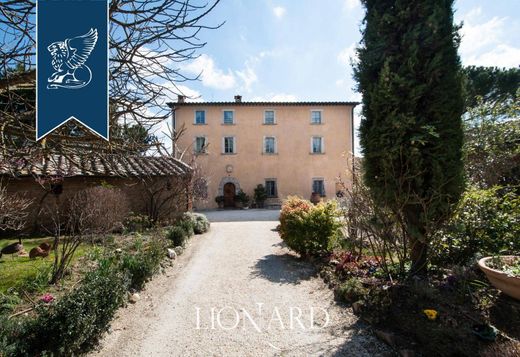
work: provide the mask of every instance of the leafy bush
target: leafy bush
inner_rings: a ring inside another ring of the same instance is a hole
[[[265,188],[262,184],[258,184],[256,188],[254,190],[254,199],[257,204],[261,206],[263,206],[264,203],[267,198],[267,192]]]
[[[165,248],[163,242],[157,239],[153,239],[145,246],[139,245],[137,248],[137,253],[133,254],[129,253],[124,254],[121,259],[121,268],[123,272],[127,272],[130,278],[130,287],[137,290],[141,290],[149,279],[152,276],[158,272],[160,267],[160,264],[164,256]]]
[[[520,147],[518,143],[520,136],[520,120],[504,120],[504,118],[518,118],[520,98],[518,94],[514,100],[494,103],[487,103],[481,99],[477,100],[477,106],[468,111],[468,117],[465,121],[465,141],[464,145],[466,174],[470,182],[482,188],[489,188],[495,185],[520,185]]]
[[[208,231],[210,226],[210,223],[205,215],[198,213],[187,212],[183,214],[182,219],[183,221],[186,220],[190,221],[192,224],[194,233],[197,234],[202,234]]]
[[[95,270],[86,274],[80,286],[64,296],[56,303],[49,306],[40,303],[36,309],[39,315],[35,318],[16,321],[3,321],[0,330],[1,341],[0,345],[6,356],[15,356],[28,355],[32,356],[49,354],[62,355],[71,355],[87,350],[91,343],[106,330],[116,311],[126,300],[126,294],[129,284],[128,275],[117,268],[115,260],[112,258],[101,261],[99,267]]]
[[[235,196],[235,201],[241,202],[244,206],[247,206],[249,204],[250,200],[250,196],[246,194],[243,190],[240,190]]]
[[[443,230],[438,232],[437,243],[433,247],[434,262],[438,264],[451,263],[463,264],[469,262],[476,254],[487,255],[494,255],[503,253],[520,254],[520,204],[520,197],[513,192],[506,192],[500,187],[494,187],[490,189],[481,189],[471,188],[466,191],[461,200],[454,215]]]
[[[175,247],[182,246],[183,246],[188,238],[186,232],[183,228],[176,225],[171,227],[167,230],[166,237],[168,240],[172,241],[172,242]]]
[[[0,314],[5,313],[11,312],[17,305],[21,303],[22,299],[19,296],[17,292],[13,292],[13,293],[6,294],[0,293]]]
[[[209,230],[210,226],[210,223],[208,219],[204,215],[200,214],[196,214],[196,218],[194,226],[194,230],[195,234],[201,234],[205,233]]]
[[[373,257],[362,255],[356,255],[351,252],[345,251],[338,251],[331,254],[329,261],[329,265],[333,266],[336,276],[343,280],[353,277],[363,278],[375,274],[379,267],[378,261]]]
[[[283,241],[291,248],[303,256],[312,255],[320,255],[332,251],[341,233],[341,229],[343,225],[340,220],[341,213],[335,201],[330,201],[313,206],[309,201],[296,197],[289,197],[283,206],[280,216],[280,224],[278,228],[279,233]]]
[[[337,297],[345,301],[350,302],[354,302],[363,298],[368,294],[368,289],[364,287],[362,281],[358,277],[354,277],[349,279],[343,283],[339,286],[337,288],[335,292]]]
[[[176,223],[176,226],[181,227],[179,228],[183,229],[186,234],[187,238],[189,238],[193,236],[194,234],[194,223],[190,220],[181,220]]]

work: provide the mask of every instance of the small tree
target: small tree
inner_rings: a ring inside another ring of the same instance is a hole
[[[453,23],[453,0],[441,1],[423,0],[419,1],[363,0],[366,11],[362,45],[358,50],[359,60],[355,73],[363,99],[363,118],[360,129],[360,138],[364,156],[365,180],[376,203],[394,212],[403,222],[410,245],[410,252],[412,263],[411,274],[425,273],[428,259],[428,242],[431,236],[431,230],[450,214],[453,204],[457,202],[463,189],[462,160],[462,128],[461,117],[464,106],[460,73],[461,67],[457,52],[458,42],[457,28]]]
[[[177,213],[191,209],[192,191],[193,184],[192,180],[191,171],[186,174],[161,178],[147,177],[141,177],[141,183],[143,190],[143,198],[146,203],[146,207],[149,220],[152,224],[156,224],[162,221],[166,221],[174,217]]]
[[[469,182],[482,188],[488,188],[498,185],[520,187],[520,121],[513,118],[518,118],[520,111],[520,97],[518,94],[511,105],[510,100],[487,102],[482,99],[477,100],[478,105],[468,111],[465,121],[464,141],[465,170]]]
[[[54,245],[55,259],[52,272],[51,285],[62,279],[66,272],[78,247],[83,243],[87,241],[93,241],[93,238],[98,235],[104,235],[122,227],[123,220],[128,213],[128,203],[125,195],[118,189],[99,186],[85,189],[77,193],[69,200],[66,212],[59,212],[57,205],[53,213],[54,227]],[[62,233],[68,234],[62,239]]]

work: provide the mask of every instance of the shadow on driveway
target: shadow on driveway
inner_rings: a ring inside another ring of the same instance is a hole
[[[317,272],[315,268],[306,262],[297,259],[294,255],[288,254],[279,255],[275,254],[270,254],[259,259],[252,268],[251,274],[252,278],[262,278],[278,284],[298,284],[302,281],[311,279],[313,277],[317,276]]]

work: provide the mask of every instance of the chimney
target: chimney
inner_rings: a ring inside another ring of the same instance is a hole
[[[185,102],[185,98],[187,98],[183,95],[178,95],[178,99],[177,102],[179,103],[183,103]]]
[[[241,103],[242,101],[242,96],[240,95],[235,95],[234,98],[236,103]]]

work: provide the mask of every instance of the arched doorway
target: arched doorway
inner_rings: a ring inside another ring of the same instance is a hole
[[[223,189],[224,203],[224,207],[227,208],[234,207],[235,205],[234,199],[236,191],[236,187],[233,183],[229,182],[224,185]]]

